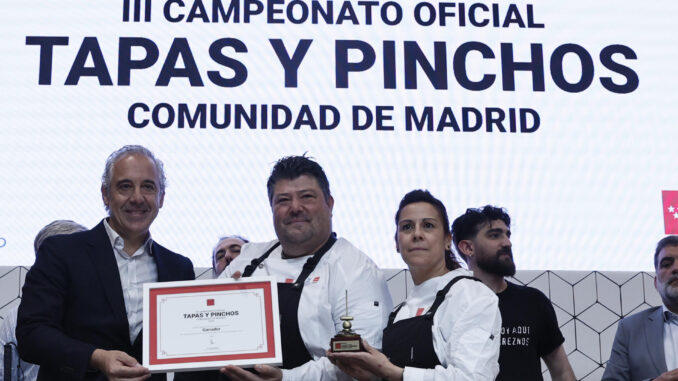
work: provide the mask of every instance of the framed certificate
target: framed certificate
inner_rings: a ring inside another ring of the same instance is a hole
[[[236,280],[226,279],[149,283],[144,284],[143,356],[143,365],[153,372],[217,369],[226,365],[251,366],[258,364],[282,365],[277,288],[277,284],[271,276]]]

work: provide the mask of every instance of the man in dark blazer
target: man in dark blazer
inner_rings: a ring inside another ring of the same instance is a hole
[[[164,201],[165,178],[162,163],[146,148],[139,146],[126,146],[110,155],[102,177],[102,198],[110,215],[90,231],[48,238],[41,246],[34,264],[26,276],[16,331],[20,356],[30,362],[41,365],[38,380],[142,380],[151,377],[148,369],[140,365],[142,350],[141,340],[143,283],[159,281],[194,280],[194,270],[190,260],[166,249],[151,239],[149,229]],[[154,375],[153,379],[165,379],[165,374]]]
[[[668,236],[659,241],[655,253],[654,259],[656,272],[655,285],[663,301],[663,306],[651,308],[622,319],[618,326],[610,357],[603,376],[603,381],[652,380],[659,381],[678,380],[678,236]]]

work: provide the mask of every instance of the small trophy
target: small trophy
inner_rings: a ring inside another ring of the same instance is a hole
[[[343,330],[339,332],[331,339],[330,346],[332,352],[353,352],[366,351],[362,344],[361,336],[355,332],[351,330],[353,317],[348,315],[348,296],[346,290],[346,315],[339,318],[343,321]]]

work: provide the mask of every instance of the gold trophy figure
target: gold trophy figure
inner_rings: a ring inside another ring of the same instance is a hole
[[[330,350],[333,352],[353,352],[366,351],[362,344],[361,336],[352,330],[352,323],[353,317],[348,315],[348,296],[346,290],[346,315],[339,318],[344,322],[342,324],[343,330],[339,332],[331,339],[330,346]]]

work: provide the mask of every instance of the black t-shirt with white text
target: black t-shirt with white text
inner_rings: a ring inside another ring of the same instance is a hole
[[[549,300],[543,293],[536,289],[507,282],[508,286],[505,290],[497,295],[499,299],[499,307],[502,318],[501,343],[499,361],[500,371],[496,381],[543,381],[540,358],[550,353],[565,341],[560,331],[554,310]]]

